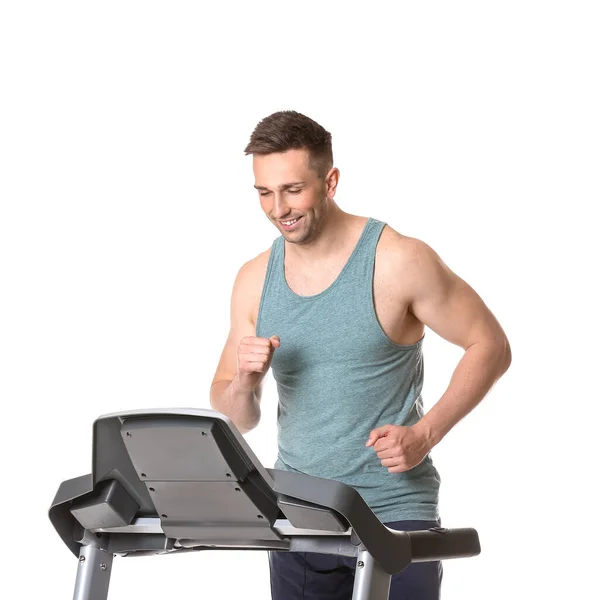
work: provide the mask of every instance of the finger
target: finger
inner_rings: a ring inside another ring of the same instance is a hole
[[[269,347],[270,345],[270,340],[267,338],[251,336],[246,336],[241,339],[241,343],[243,343]]]
[[[393,458],[397,458],[403,456],[403,453],[401,449],[394,447],[389,447],[375,453],[379,459]],[[376,451],[376,444],[375,449]]]
[[[272,336],[269,339],[274,348],[278,348],[280,345],[280,339],[278,335],[277,334]]]
[[[257,354],[258,356],[265,355],[270,355],[272,350],[268,347],[257,345],[244,345],[239,347],[239,353],[244,354]]]
[[[240,365],[240,370],[244,373],[261,373],[267,369],[267,362],[256,362],[248,362]]]
[[[411,461],[409,456],[397,456],[381,461],[382,466],[383,466],[391,473],[400,473],[408,471],[412,469],[417,463]]]
[[[368,447],[372,446],[378,438],[377,437],[375,434],[371,433],[365,445]]]
[[[376,441],[378,439],[382,437],[387,435],[392,426],[387,424],[374,429],[370,433],[369,438],[365,446],[373,445]]]
[[[245,363],[258,362],[268,362],[269,355],[262,353],[241,353],[240,358],[241,362],[247,364]]]
[[[374,448],[376,452],[386,451],[390,450],[394,450],[396,448],[400,447],[400,443],[397,439],[393,439],[392,434],[387,437],[380,437],[374,444]]]
[[[375,429],[370,432],[369,437],[366,443],[366,447],[368,447],[372,445],[383,435],[382,430],[383,432],[383,427],[378,427],[380,428]]]

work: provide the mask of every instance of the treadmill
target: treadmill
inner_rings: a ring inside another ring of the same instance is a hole
[[[114,413],[99,417],[93,424],[92,473],[64,481],[59,487],[49,511],[49,518],[59,535],[78,560],[73,600],[106,600],[114,556],[132,556],[229,549],[312,552],[357,557],[352,600],[388,600],[390,578],[413,562],[469,557],[480,554],[479,534],[473,528],[449,529],[440,527],[422,531],[407,532],[390,529],[383,524],[355,489],[338,481],[263,467],[232,421],[220,412],[209,409],[149,409]]]

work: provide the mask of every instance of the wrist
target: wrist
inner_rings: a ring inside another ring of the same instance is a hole
[[[238,375],[238,373],[233,379],[230,384],[230,390],[231,394],[235,394],[246,395],[254,393],[254,389],[250,386],[246,385],[246,386],[242,384]]]
[[[430,450],[440,442],[443,436],[442,436],[437,428],[425,417],[423,417],[413,426],[414,430],[423,438]]]

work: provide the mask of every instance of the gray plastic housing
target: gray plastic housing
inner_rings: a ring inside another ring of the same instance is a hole
[[[170,551],[175,547],[218,546],[290,550],[290,540],[275,526],[277,519],[288,519],[293,527],[343,535],[352,527],[351,544],[364,546],[387,573],[397,573],[423,554],[433,556],[432,539],[443,559],[448,551],[461,557],[479,553],[478,538],[474,530],[464,530],[463,534],[429,532],[412,547],[410,533],[391,530],[384,526],[355,489],[340,482],[297,473],[264,468],[234,425],[225,415],[209,409],[153,409],[109,414],[98,418],[93,425],[92,474],[66,481],[60,486],[49,512],[50,519],[65,543],[76,556],[88,540],[109,553],[123,547],[128,552]],[[130,535],[113,533],[92,535],[98,529],[126,525],[142,517],[159,517],[163,534],[145,538],[136,548],[130,547]]]

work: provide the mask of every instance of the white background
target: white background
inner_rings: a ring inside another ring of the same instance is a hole
[[[481,405],[454,429],[432,453],[443,479],[440,502],[444,526],[475,526],[481,535],[482,556],[445,563],[443,599],[582,598],[589,594],[590,534],[589,460],[591,295],[588,207],[592,198],[591,17],[588,2],[312,2],[26,2],[3,2],[0,9],[0,287],[0,377],[2,408],[2,528],[0,593],[3,597],[70,598],[77,564],[51,527],[46,514],[60,481],[91,471],[91,424],[99,414],[127,409],[167,406],[209,407],[209,385],[228,331],[230,291],[239,266],[268,247],[277,233],[261,212],[253,185],[252,158],[242,154],[257,121],[277,110],[295,109],[315,119],[333,134],[335,163],[342,175],[336,198],[343,210],[387,221],[395,229],[428,242],[451,268],[473,286],[501,322],[512,344],[514,364]],[[178,594],[188,598],[270,598],[266,553],[201,552],[191,555],[115,560],[110,600]],[[463,351],[427,331],[425,343],[425,403],[429,407],[440,398]],[[246,437],[267,467],[274,461],[276,396],[270,378],[264,395],[262,424]]]

